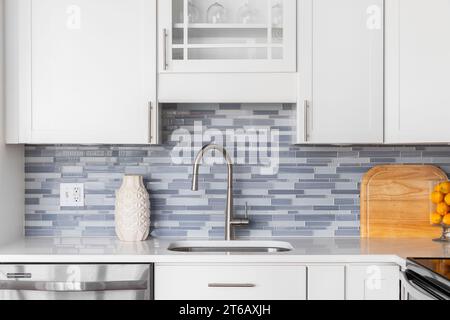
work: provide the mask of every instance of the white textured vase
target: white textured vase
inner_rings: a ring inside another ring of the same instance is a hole
[[[149,235],[150,223],[150,204],[149,195],[145,187],[142,176],[125,175],[123,181],[122,186],[116,193],[116,209],[115,213],[116,233],[119,239],[123,241],[133,242],[134,241],[143,241],[147,239]]]

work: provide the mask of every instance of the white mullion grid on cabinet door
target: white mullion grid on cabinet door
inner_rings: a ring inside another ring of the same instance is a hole
[[[268,17],[267,36],[268,36],[267,40],[268,60],[272,60],[272,36],[272,0],[267,0],[268,13]]]
[[[188,13],[189,8],[189,4],[188,1],[190,0],[183,0],[183,14],[184,18],[183,25],[184,23],[183,34],[183,42],[184,46],[183,51],[183,60],[188,60],[188,47],[187,49],[188,41],[188,37],[189,17],[189,11]]]

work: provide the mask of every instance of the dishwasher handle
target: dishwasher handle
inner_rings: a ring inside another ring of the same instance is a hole
[[[4,280],[0,280],[0,290],[27,291],[56,292],[91,292],[114,291],[129,291],[148,290],[148,280],[130,281],[118,281],[84,282],[58,282],[36,281],[24,281]]]

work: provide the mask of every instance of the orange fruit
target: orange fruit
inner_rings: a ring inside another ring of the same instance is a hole
[[[450,206],[450,194],[446,195],[444,199],[446,204]]]
[[[431,195],[431,200],[433,203],[438,204],[444,201],[444,195],[443,193],[434,191]],[[446,199],[449,195],[448,194],[445,198]],[[450,203],[449,203],[446,201],[447,204],[450,204]],[[449,201],[450,201],[450,197],[449,196]]]
[[[448,213],[449,211],[449,206],[444,202],[442,202],[438,204],[436,208],[436,212],[443,216],[444,215]]]
[[[430,223],[433,224],[440,224],[443,218],[442,217],[439,213],[432,213],[430,216]],[[449,216],[450,218],[450,215],[446,215]]]
[[[450,192],[450,182],[444,182],[440,184],[440,192],[444,193],[445,194],[449,194]]]
[[[434,187],[434,191],[439,192],[440,192],[440,184],[439,184]]]
[[[450,226],[450,214],[446,214],[448,215],[445,215],[442,221],[442,223],[448,226]]]

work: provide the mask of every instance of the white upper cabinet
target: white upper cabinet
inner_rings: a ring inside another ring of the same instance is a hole
[[[391,0],[387,2],[386,13],[386,143],[450,143],[450,127],[446,123],[450,116],[450,0]]]
[[[158,5],[159,52],[158,67],[158,98],[161,103],[296,103],[298,90],[297,63],[297,0],[159,0]]]
[[[8,143],[126,143],[147,144],[156,133],[155,126],[151,124],[151,105],[156,106],[156,0],[6,0],[6,39],[8,131]]]
[[[207,72],[296,72],[296,0],[169,0],[159,1],[160,62],[160,72],[192,72],[196,73]]]
[[[299,9],[299,64],[300,88],[298,110],[298,143],[329,144],[383,143],[383,57],[384,53],[383,42],[383,13],[383,0],[303,0]]]

